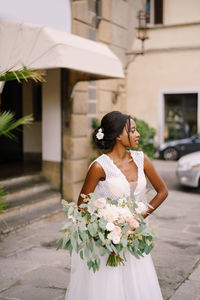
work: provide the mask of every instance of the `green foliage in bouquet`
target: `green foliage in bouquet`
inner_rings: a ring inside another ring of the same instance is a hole
[[[63,233],[61,239],[59,240],[57,250],[61,248],[66,249],[71,253],[74,251],[79,254],[81,259],[86,260],[89,269],[93,269],[94,272],[100,269],[101,256],[107,255],[107,266],[117,267],[119,265],[125,263],[127,250],[138,259],[146,254],[149,254],[154,246],[154,234],[151,228],[147,226],[141,214],[146,212],[148,207],[143,202],[136,203],[133,195],[119,199],[118,201],[114,201],[108,198],[99,198],[93,193],[88,196],[82,195],[84,198],[84,204],[82,204],[78,207],[74,202],[67,203],[69,202],[62,200],[65,216],[67,218],[67,222],[60,231]]]
[[[140,134],[139,144],[137,149],[138,151],[142,151],[151,159],[153,159],[155,156],[156,148],[153,142],[152,141],[156,133],[156,130],[148,125],[145,121],[137,119],[138,118],[133,118],[136,124],[136,127],[138,131]],[[100,123],[97,118],[93,118],[92,121],[92,128],[95,129],[100,126]],[[98,149],[94,142],[92,140],[92,145],[95,150],[99,150]],[[128,148],[126,149],[130,149],[132,148]],[[98,152],[103,152],[101,151],[100,151]]]

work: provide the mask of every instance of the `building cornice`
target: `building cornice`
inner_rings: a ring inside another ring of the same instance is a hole
[[[155,49],[151,48],[144,51],[144,56],[145,54],[160,53],[164,53],[169,52],[167,53],[173,52],[190,51],[199,51],[200,49],[200,45],[196,45],[198,46],[193,46],[177,47],[160,48]],[[142,54],[138,51],[134,51],[130,52],[127,52],[126,55],[137,55]]]
[[[148,25],[147,29],[150,30],[165,29],[172,28],[187,27],[192,26],[196,26],[200,25],[200,21],[198,22],[183,23],[177,24],[170,24],[166,25],[164,24]]]

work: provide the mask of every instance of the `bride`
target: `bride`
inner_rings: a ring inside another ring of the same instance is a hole
[[[99,196],[106,198],[109,197],[116,200],[120,198],[119,192],[120,188],[125,188],[127,196],[131,191],[134,195],[137,202],[144,197],[146,186],[146,178],[147,176],[157,193],[155,197],[150,202],[151,208],[149,208],[144,218],[148,217],[167,197],[167,189],[165,184],[154,168],[150,160],[142,151],[131,150],[127,152],[126,147],[137,149],[140,135],[136,128],[136,124],[130,116],[117,111],[112,111],[103,117],[100,127],[93,132],[93,139],[99,149],[110,149],[109,153],[100,155],[90,166],[78,200],[79,206],[83,201],[81,194],[88,194],[94,192]],[[139,259],[127,253],[127,259],[125,266],[111,267],[106,265],[107,256],[102,256],[100,270],[95,273],[88,269],[87,263],[80,258],[76,253],[73,253],[72,258],[71,274],[69,286],[66,293],[65,300],[159,300],[163,299],[150,253]],[[113,189],[112,182],[113,179],[118,182],[119,188]]]

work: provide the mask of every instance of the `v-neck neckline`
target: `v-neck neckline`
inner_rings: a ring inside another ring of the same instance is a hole
[[[116,169],[117,169],[126,181],[127,182],[128,182],[130,186],[130,183],[134,182],[137,183],[136,186],[135,191],[138,185],[139,174],[139,170],[138,165],[131,152],[130,150],[129,152],[131,157],[137,168],[137,180],[135,181],[131,181],[129,182],[127,178],[123,172],[121,170],[114,162],[107,154],[102,154],[105,155],[107,158],[108,156],[108,158]]]

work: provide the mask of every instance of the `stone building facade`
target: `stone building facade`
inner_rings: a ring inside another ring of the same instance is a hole
[[[6,84],[2,94],[3,103],[8,104],[13,93],[16,102],[5,108],[13,111],[16,105],[20,111],[19,117],[28,114],[34,114],[35,122],[28,128],[22,128],[20,139],[19,155],[17,162],[22,168],[28,162],[40,166],[37,170],[51,180],[54,186],[62,191],[62,196],[67,200],[77,201],[78,196],[91,160],[98,154],[94,152],[91,144],[92,118],[100,119],[108,112],[114,110],[132,113],[127,111],[126,90],[126,79],[120,79],[102,79],[106,78],[114,78],[113,70],[109,70],[111,76],[99,70],[101,66],[92,61],[93,69],[85,67],[80,68],[77,66],[71,67],[70,63],[65,65],[63,61],[58,65],[53,65],[58,56],[67,56],[68,52],[63,50],[62,54],[58,51],[51,57],[45,53],[36,55],[41,58],[42,54],[48,62],[47,67],[38,67],[46,70],[45,82],[39,86],[29,82]],[[27,49],[27,39],[28,39],[34,50],[27,53],[29,59],[32,52],[38,52],[42,47],[42,41],[52,39],[52,46],[49,50],[63,45],[67,36],[63,36],[67,31],[71,36],[72,40],[76,39],[75,35],[92,41],[82,40],[83,44],[77,42],[75,50],[82,46],[88,47],[86,52],[81,48],[86,58],[94,46],[91,41],[99,42],[95,46],[105,49],[105,56],[108,63],[110,56],[120,67],[120,75],[116,73],[116,78],[122,76],[121,64],[123,65],[125,76],[131,58],[127,53],[131,51],[133,43],[136,37],[137,15],[139,10],[143,8],[144,0],[62,0],[57,5],[55,0],[45,1],[45,6],[49,11],[41,10],[39,18],[37,13],[40,1],[34,1],[30,3],[31,10],[26,10],[25,0],[20,3],[17,13],[13,16],[9,6],[5,5],[6,18],[2,22],[5,34],[9,40],[14,40],[12,33],[8,28],[20,28],[15,39],[22,41],[20,45],[23,49]],[[16,150],[16,144],[5,148],[4,154],[8,163],[13,159],[13,154]],[[20,52],[15,49],[11,49],[12,57],[17,61],[21,61]],[[30,29],[30,35],[23,40],[25,35],[21,34],[23,28],[24,32]],[[108,46],[117,57],[113,56],[104,45]],[[11,157],[7,157],[8,150],[12,150]],[[45,34],[39,41],[39,33]],[[65,17],[72,22],[65,22]],[[52,13],[56,19],[52,21]],[[15,96],[18,91],[19,99]],[[98,44],[103,43],[103,48]],[[57,38],[62,36],[61,41]]]
[[[72,94],[72,98],[70,120],[69,128],[65,128],[64,141],[63,191],[65,199],[76,201],[84,180],[88,166],[94,156],[90,142],[91,138],[91,126],[92,118],[96,118],[101,119],[103,115],[112,110],[119,110],[122,112],[127,112],[126,93],[126,79],[107,79],[105,80],[79,82],[75,87]],[[72,1],[72,33],[93,40],[104,43],[119,57],[123,65],[125,71],[130,58],[127,54],[131,48],[136,35],[137,17],[137,13],[143,6],[143,2],[139,0],[104,0],[100,1],[88,0],[80,0],[76,1]]]
[[[156,140],[159,145],[166,141],[188,137],[200,131],[200,85],[199,81],[200,73],[200,45],[199,41],[200,31],[200,21],[199,17],[200,11],[200,1],[196,0],[168,0],[163,2],[163,8],[160,25],[155,23],[152,17],[148,25],[148,33],[149,39],[145,41],[145,51],[144,55],[136,55],[141,46],[136,39],[132,49],[132,55],[135,61],[129,65],[127,79],[127,109],[133,112],[137,117],[145,120],[153,127],[157,130]],[[151,0],[152,8],[156,2]]]

